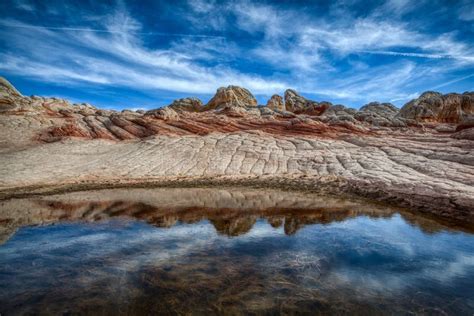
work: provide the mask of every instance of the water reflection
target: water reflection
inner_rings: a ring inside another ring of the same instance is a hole
[[[450,223],[426,215],[414,214],[408,211],[370,203],[362,200],[350,200],[324,196],[316,196],[311,194],[273,190],[260,190],[237,188],[216,189],[194,188],[163,188],[159,189],[124,189],[78,192],[69,194],[0,201],[0,244],[6,241],[20,226],[48,224],[63,221],[81,221],[94,222],[116,217],[127,217],[145,221],[155,227],[171,227],[179,223],[195,223],[207,218],[214,226],[218,233],[229,236],[238,236],[249,231],[259,218],[265,218],[275,229],[283,225],[285,234],[290,235],[294,234],[301,228],[309,224],[327,224],[363,215],[374,218],[391,216],[396,213],[401,215],[407,221],[427,232],[434,232],[447,229],[474,232],[474,227],[468,224]]]
[[[196,313],[200,314],[281,313],[376,313],[471,314],[474,309],[474,239],[469,229],[450,226],[437,220],[366,202],[268,190],[212,189],[138,189],[85,192],[47,197],[5,201],[0,204],[0,219],[6,241],[0,248],[0,313],[11,314],[35,313],[168,314]]]

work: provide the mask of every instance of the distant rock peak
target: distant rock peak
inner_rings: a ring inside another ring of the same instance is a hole
[[[203,135],[215,132],[233,132],[245,130],[257,130],[288,135],[292,133],[328,134],[333,130],[340,130],[363,133],[388,128],[420,128],[427,124],[454,123],[467,122],[466,119],[474,117],[474,93],[468,92],[461,94],[452,93],[443,95],[437,92],[427,91],[418,98],[410,101],[400,110],[391,103],[369,102],[358,110],[324,101],[318,102],[305,98],[292,89],[286,90],[283,97],[277,94],[272,95],[265,106],[258,106],[256,99],[248,89],[232,85],[217,89],[216,93],[205,106],[198,98],[181,98],[164,107],[149,111],[119,111],[98,109],[88,104],[72,104],[64,99],[33,96],[29,97],[23,96],[5,79],[0,77],[0,113],[7,120],[7,115],[24,116],[27,121],[41,120],[40,125],[48,126],[38,139],[46,141],[55,141],[64,137],[102,138],[116,140],[140,138],[158,134],[194,134]],[[463,132],[459,129],[460,137],[471,137],[472,131]],[[455,131],[453,126],[439,127],[440,131]],[[464,123],[460,128],[471,129],[473,124]]]
[[[455,93],[443,94],[436,92],[428,91],[423,93],[420,97],[412,100],[405,104],[401,109],[398,115],[403,118],[410,119],[421,122],[458,123],[469,117],[474,115],[474,93],[468,93],[459,94]]]
[[[250,91],[244,88],[236,86],[231,85],[227,87],[222,87],[218,89],[216,93],[206,105],[205,108],[207,110],[224,108],[225,107],[240,107],[244,108],[257,106],[257,101]]]

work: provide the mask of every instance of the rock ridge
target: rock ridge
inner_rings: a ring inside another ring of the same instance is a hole
[[[218,89],[217,94],[205,105],[196,98],[178,99],[168,106],[148,111],[118,111],[98,109],[88,104],[74,104],[62,99],[22,95],[3,78],[0,83],[0,193],[25,188],[52,185],[90,183],[137,183],[151,181],[215,181],[247,183],[255,181],[273,186],[289,186],[315,189],[329,183],[334,187],[333,193],[350,192],[380,200],[394,202],[445,217],[472,222],[474,205],[474,126],[472,119],[472,93],[442,95],[431,91],[409,102],[400,110],[391,104],[372,102],[356,110],[340,105],[308,100],[289,89],[284,97],[273,96],[266,106],[258,106],[255,98],[248,90],[234,86]],[[339,184],[327,180],[336,178]]]

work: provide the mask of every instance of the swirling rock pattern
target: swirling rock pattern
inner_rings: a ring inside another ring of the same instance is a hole
[[[315,190],[326,184],[332,187],[332,193],[348,192],[405,205],[439,215],[474,223],[474,143],[472,139],[472,128],[466,127],[453,134],[456,124],[418,121],[404,118],[396,108],[389,104],[370,103],[359,111],[340,106],[330,106],[320,114],[301,114],[258,106],[248,90],[232,87],[219,89],[217,95],[205,107],[193,99],[178,101],[167,107],[147,112],[99,110],[88,104],[73,105],[64,100],[54,98],[24,97],[8,84],[1,83],[2,110],[0,114],[0,195],[7,197],[20,191],[51,185],[77,185],[82,183],[108,185],[115,183],[127,184],[170,181],[220,183],[237,182],[241,184],[256,183],[262,185]]]

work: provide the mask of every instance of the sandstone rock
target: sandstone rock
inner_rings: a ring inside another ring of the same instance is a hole
[[[152,116],[159,119],[166,120],[179,120],[179,115],[176,111],[169,107],[164,107],[158,109],[152,110],[145,113],[146,116]]]
[[[375,126],[396,127],[403,127],[407,125],[402,118],[397,118],[396,116],[400,110],[391,103],[372,102],[365,105],[354,115],[355,119],[361,121],[366,122]]]
[[[422,94],[419,98],[412,100],[403,106],[399,114],[400,117],[408,119],[412,119],[421,122],[436,122],[457,123],[461,121],[466,117],[474,114],[474,93],[468,92],[462,94],[452,93],[444,95],[437,92],[428,91]]]
[[[287,111],[290,111],[295,113],[299,112],[303,112],[306,109],[307,105],[307,100],[303,97],[298,94],[295,90],[289,89],[287,90],[286,90],[284,95],[285,103],[285,107]]]
[[[273,110],[285,111],[285,106],[283,102],[283,98],[280,96],[276,94],[275,93],[267,102],[267,107]]]
[[[204,109],[205,110],[219,109],[225,107],[239,107],[244,108],[257,106],[257,101],[250,91],[244,88],[236,86],[231,86],[219,88],[214,96],[206,105]]]
[[[223,106],[217,109],[216,109],[215,113],[217,114],[224,115],[231,117],[236,117],[234,118],[241,117],[245,117],[248,113],[245,108],[241,107],[230,106],[226,105],[228,106]]]
[[[15,109],[16,105],[15,103],[15,99],[22,97],[21,93],[9,82],[4,78],[0,76],[0,112],[11,110]]]
[[[201,101],[202,100],[200,100],[196,98],[183,98],[181,99],[175,100],[168,106],[172,109],[179,113],[180,112],[197,112],[202,110],[203,105]]]
[[[333,126],[347,126],[346,122],[349,122],[353,124],[357,123],[354,117],[354,115],[357,111],[354,109],[347,108],[342,105],[336,105],[328,108],[322,115],[318,117],[313,118],[323,122],[329,124]]]
[[[28,186],[43,187],[47,185],[76,184],[83,180],[93,183],[136,183],[142,181],[174,181],[178,178],[199,181],[224,179],[223,184],[230,180],[261,181],[266,184],[269,176],[278,183],[294,187],[295,182],[305,188],[317,188],[329,178],[344,184],[344,191],[384,200],[395,201],[431,212],[473,222],[474,196],[473,168],[474,164],[472,128],[466,125],[450,138],[429,128],[422,130],[415,119],[401,118],[390,105],[375,104],[366,106],[359,111],[338,105],[327,108],[321,116],[315,115],[315,105],[306,103],[299,114],[255,106],[257,102],[246,90],[230,87],[219,92],[211,103],[215,108],[197,112],[184,111],[180,113],[169,107],[149,111],[144,114],[101,110],[85,105],[72,105],[60,99],[20,96],[3,84],[3,90],[15,108],[0,113],[0,192],[13,192]],[[407,122],[408,128],[378,127],[371,125],[379,119],[392,120],[393,116]],[[465,113],[465,93],[460,99],[452,97],[442,101],[443,106],[455,104],[461,99],[460,109]],[[293,94],[287,98],[297,104],[302,100]],[[437,93],[422,96],[429,99],[441,98]],[[436,128],[439,124],[434,120],[431,126]]]
[[[263,116],[271,116],[275,115],[275,111],[267,106],[259,106],[258,109],[260,111],[260,115]]]
[[[390,103],[371,102],[361,107],[360,111],[362,112],[366,112],[375,113],[382,116],[392,116],[396,115],[399,111],[397,107]]]
[[[279,111],[281,110],[274,110],[274,113],[275,117],[286,118],[295,118],[297,115],[291,112],[285,110]]]
[[[456,132],[466,129],[470,128],[474,128],[474,115],[473,117],[469,117],[465,119],[459,124],[456,127]]]
[[[434,127],[437,132],[444,133],[452,133],[456,131],[456,127],[454,125],[446,124],[440,124]]]
[[[465,119],[459,124],[458,124],[455,129],[455,133],[450,137],[456,138],[454,139],[474,140],[474,116],[470,116]]]
[[[289,89],[286,90],[284,95],[285,101],[285,107],[287,111],[293,112],[297,114],[301,114],[302,113],[310,115],[320,115],[325,112],[329,108],[330,108],[332,104],[328,102],[323,102],[319,103],[315,101],[309,100],[299,95],[295,90]]]
[[[108,110],[100,109],[95,112],[98,116],[102,116],[106,117],[114,114],[117,113],[116,111],[112,110]]]
[[[2,77],[0,77],[0,97],[9,96],[15,96],[19,97],[23,96],[21,94],[9,81]]]
[[[472,127],[470,128],[464,129],[457,132],[451,135],[452,138],[465,140],[469,140],[474,141],[474,127]]]
[[[358,111],[352,108],[348,108],[343,105],[339,104],[336,105],[332,106],[326,110],[323,114],[323,116],[330,116],[349,115],[354,116],[357,112]]]

